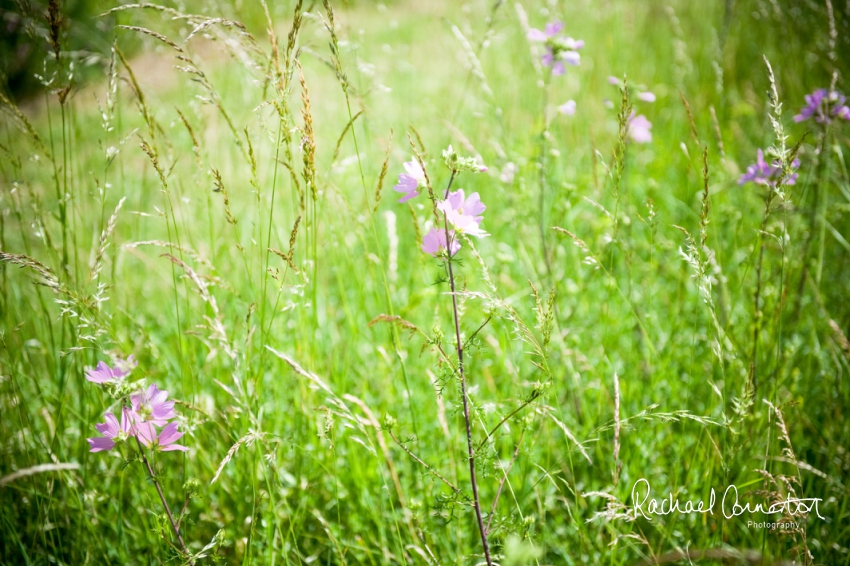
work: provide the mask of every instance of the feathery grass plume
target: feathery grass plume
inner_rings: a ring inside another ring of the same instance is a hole
[[[19,129],[30,137],[36,145],[39,151],[52,162],[53,158],[52,154],[48,150],[38,133],[24,113],[0,90],[0,100],[3,104],[2,106],[13,119]]]
[[[90,272],[90,280],[94,280],[98,279],[102,266],[102,262],[108,243],[108,239],[114,229],[117,222],[118,214],[127,197],[122,197],[119,201],[113,213],[109,219],[106,226],[101,233],[100,240]]]
[[[330,47],[331,55],[331,65],[335,72],[338,80],[346,96],[349,88],[349,83],[341,63],[339,53],[339,44],[335,27],[334,13],[329,0],[323,0],[323,5],[325,9],[327,20],[323,22],[331,37]]]
[[[302,178],[305,184],[305,192],[310,195],[314,203],[318,198],[318,189],[316,185],[315,150],[315,142],[312,121],[311,107],[309,93],[301,64],[296,60],[302,92],[301,91],[303,125],[301,129],[301,144],[303,165],[302,174]]]
[[[383,184],[388,171],[389,159],[392,146],[394,132],[391,128],[384,161],[378,178],[374,199],[373,214],[376,213],[381,200]]]
[[[451,31],[460,43],[464,54],[470,67],[470,71],[474,77],[478,79],[482,90],[489,99],[492,99],[494,95],[492,89],[489,87],[486,76],[473,46],[457,26],[452,23]]]
[[[223,182],[220,174],[217,169],[211,168],[211,170],[213,177],[214,187],[213,191],[221,193],[223,197],[226,218],[229,223],[233,225],[237,224],[237,219],[232,215],[229,205],[229,196]]]
[[[80,470],[80,464],[73,462],[71,463],[53,463],[37,465],[22,469],[17,470],[0,478],[0,486],[4,486],[21,478],[43,473],[63,471],[71,471]]]
[[[332,163],[335,163],[337,160],[341,146],[345,136],[348,132],[353,126],[358,117],[362,115],[364,111],[360,109],[347,123],[337,140],[334,150],[333,154]]]
[[[0,251],[0,261],[18,265],[22,268],[26,267],[33,271],[38,277],[34,283],[47,287],[55,292],[62,292],[66,294],[67,290],[53,271],[42,263],[26,255],[20,254],[14,254]]]
[[[628,81],[624,76],[621,88],[621,100],[620,109],[617,116],[618,124],[618,132],[617,147],[614,154],[613,161],[613,169],[611,173],[613,176],[613,185],[615,201],[615,208],[614,219],[615,225],[619,226],[618,216],[621,196],[620,191],[621,182],[625,166],[627,142],[629,130],[629,123],[633,107],[630,101]]]
[[[117,44],[113,44],[115,51],[126,71],[131,86],[136,96],[137,104],[139,110],[148,128],[148,138],[153,141],[156,137],[155,133],[157,129],[156,121],[151,113],[145,97],[144,93],[139,85],[134,73],[125,56],[120,48],[118,48]]]
[[[296,220],[290,233],[289,246],[289,252],[285,253],[274,248],[269,248],[269,251],[282,258],[295,273],[300,273],[293,259],[298,228],[302,217],[299,215]]]
[[[61,44],[60,39],[61,30],[64,20],[61,11],[59,0],[49,0],[47,15],[47,20],[49,28],[49,35],[51,45],[55,59],[58,63],[60,59]]]
[[[180,109],[175,106],[175,110],[178,114],[181,121],[189,134],[193,144],[192,149],[199,169],[203,169],[203,163],[201,157],[201,151],[199,142],[194,130],[187,118]]]
[[[709,107],[715,134],[718,151],[721,158],[725,158],[725,153],[723,141],[719,123],[715,109],[713,105]]]
[[[179,246],[176,244],[160,240],[148,240],[129,243],[122,246],[122,249],[132,249],[140,247],[151,246],[169,248],[177,250],[182,254],[190,258],[194,261],[212,270],[214,267],[212,263],[207,259],[201,256],[198,252],[191,248],[186,246]]]
[[[702,143],[699,136],[694,120],[691,110],[690,105],[687,100],[683,92],[680,89],[679,92],[680,98],[686,111],[688,117],[690,128],[690,133],[693,140],[698,144]]]

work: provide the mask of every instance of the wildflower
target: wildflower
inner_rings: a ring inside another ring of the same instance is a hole
[[[580,65],[580,55],[577,51],[584,47],[584,40],[576,40],[570,37],[563,38],[558,35],[565,25],[561,22],[550,22],[545,27],[545,31],[531,28],[526,37],[532,41],[545,43],[546,52],[542,55],[542,62],[546,67],[551,67],[553,75],[562,75],[566,72],[565,63],[574,66]]]
[[[575,114],[576,108],[576,104],[574,100],[569,100],[561,105],[557,107],[559,112],[564,115],[571,116]]]
[[[132,416],[126,406],[122,411],[121,421],[120,424],[114,414],[110,412],[105,414],[106,422],[95,425],[95,428],[104,436],[100,437],[88,438],[87,440],[91,447],[91,452],[108,451],[115,447],[116,443],[125,440],[134,435],[134,428],[132,424]]]
[[[620,86],[621,82],[619,78],[615,76],[609,76],[607,80],[608,80],[608,83],[614,86]]]
[[[648,143],[652,141],[652,136],[650,130],[652,126],[651,122],[642,114],[636,116],[634,112],[632,112],[628,119],[627,128],[628,126],[628,136],[634,141],[638,143]]]
[[[648,91],[644,92],[639,92],[636,97],[642,101],[651,103],[656,101],[656,96],[651,92]]]
[[[738,184],[742,185],[748,182],[751,182],[771,187],[775,187],[782,173],[782,165],[777,161],[770,165],[765,161],[763,152],[760,148],[757,153],[757,160],[755,164],[748,166],[746,173],[739,178]],[[795,159],[792,163],[791,166],[794,171],[785,178],[783,182],[786,185],[794,185],[798,176],[796,170],[799,166],[799,160]]]
[[[419,195],[419,188],[426,185],[424,170],[414,156],[410,162],[403,163],[406,173],[398,174],[398,184],[394,185],[394,190],[405,194],[398,202],[403,203]]]
[[[186,433],[178,431],[178,422],[170,422],[161,430],[158,438],[155,429],[149,421],[148,423],[143,423],[138,426],[138,440],[147,447],[152,448],[158,451],[172,451],[176,450],[187,451],[188,447],[174,443]]]
[[[449,247],[446,240],[446,234],[444,229],[432,228],[423,238],[422,251],[431,255],[436,256],[444,254]],[[453,231],[448,233],[451,241],[450,249],[451,247],[450,255],[454,256],[461,246],[457,240]]]
[[[453,227],[458,233],[463,233],[470,236],[483,237],[490,235],[480,228],[479,222],[472,216],[463,214],[455,210],[444,211],[446,215],[446,219],[449,225]]]
[[[116,382],[122,380],[131,370],[138,365],[132,354],[126,361],[122,360],[117,361],[114,368],[110,368],[105,362],[101,361],[97,364],[96,368],[86,370],[86,379],[91,382],[101,384],[111,382]]]
[[[155,384],[151,384],[146,391],[135,394],[131,396],[132,409],[136,416],[136,420],[138,424],[147,422],[160,427],[165,425],[167,421],[175,416],[174,405],[173,401],[166,401],[168,392],[159,390]]]
[[[437,205],[438,209],[444,212],[454,211],[461,215],[473,216],[474,222],[479,223],[483,220],[482,214],[487,207],[481,202],[479,194],[476,192],[466,197],[463,189],[458,189],[460,190],[449,193],[448,198]]]
[[[801,109],[799,114],[794,116],[794,121],[799,122],[814,118],[817,123],[826,124],[830,123],[832,118],[841,118],[850,121],[850,107],[845,105],[846,97],[837,91],[833,91],[829,92],[825,89],[818,89],[811,94],[805,96],[806,106]]]

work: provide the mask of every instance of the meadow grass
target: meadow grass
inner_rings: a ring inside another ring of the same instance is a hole
[[[831,84],[841,91],[846,7],[806,6],[807,33],[792,33],[794,11],[783,3],[482,2],[333,3],[229,4],[194,1],[178,8],[129,7],[101,16],[116,43],[96,46],[105,78],[80,85],[68,76],[81,60],[60,45],[75,24],[45,23],[46,95],[19,105],[3,94],[0,236],[2,300],[0,507],[0,560],[9,564],[207,563],[250,564],[486,564],[470,479],[466,444],[473,446],[482,520],[494,564],[850,563],[847,474],[850,245],[847,123],[792,122],[806,93]],[[86,440],[116,403],[85,378],[87,368],[132,355],[139,361],[131,376],[157,384],[174,399],[188,453],[151,453],[150,474],[134,448],[91,454]],[[427,192],[402,205],[391,185],[415,153],[437,198],[450,185],[482,195],[487,239],[461,238],[462,250],[448,263],[421,252],[422,237],[436,221]],[[754,529],[746,521],[777,521],[781,515],[672,514],[648,520],[633,511],[632,488],[645,477],[657,496],[697,501],[734,484],[748,502],[820,497],[819,511],[795,517],[796,529]],[[553,20],[566,21],[565,34],[585,41],[580,65],[552,77],[525,35]],[[784,171],[776,188],[737,182],[760,148],[772,148]],[[440,158],[447,145],[489,167],[485,173],[451,173]],[[629,108],[653,122],[651,144],[629,140]],[[184,551],[153,484],[179,519]],[[557,111],[569,99],[577,102],[574,116]],[[788,184],[794,159],[800,162],[796,183]]]

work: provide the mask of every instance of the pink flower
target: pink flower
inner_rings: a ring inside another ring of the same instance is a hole
[[[547,24],[544,31],[533,28],[528,31],[527,38],[532,41],[545,43],[546,50],[541,59],[544,66],[551,67],[553,75],[563,75],[566,71],[564,63],[575,66],[580,65],[580,55],[577,51],[583,48],[584,40],[576,40],[570,37],[563,38],[557,35],[565,28],[563,22],[555,21]]]
[[[485,237],[490,235],[480,228],[480,225],[476,218],[470,215],[463,214],[455,210],[444,211],[446,215],[446,219],[449,225],[453,227],[458,233],[462,233],[470,236]]]
[[[410,162],[405,162],[404,165],[406,172],[398,175],[398,184],[394,185],[394,190],[405,194],[398,202],[403,203],[419,195],[419,187],[426,184],[424,172],[415,156]]]
[[[651,92],[646,91],[648,92],[642,92],[638,93],[637,97],[642,101],[651,103],[656,101],[656,96]]]
[[[445,229],[432,228],[423,238],[422,251],[436,257],[437,256],[445,253],[448,247],[446,240]],[[450,232],[449,237],[451,241],[451,250],[450,255],[454,256],[459,250],[461,246],[455,237],[454,232]]]
[[[573,100],[569,100],[563,104],[558,106],[557,108],[560,113],[564,115],[571,116],[575,114],[576,108],[576,102]]]
[[[91,447],[91,452],[107,451],[113,449],[117,442],[123,441],[134,435],[134,428],[132,424],[132,416],[126,407],[123,410],[120,424],[112,412],[106,413],[105,418],[107,422],[95,425],[95,428],[104,436],[100,437],[88,438],[87,440]]]
[[[177,450],[186,452],[188,448],[184,446],[174,443],[182,437],[185,433],[178,431],[178,422],[169,422],[162,430],[157,438],[155,429],[150,422],[138,425],[138,440],[147,447],[160,451],[172,451]]]
[[[607,80],[609,84],[616,86],[620,86],[621,83],[619,78],[615,76],[609,76]]]
[[[163,426],[167,423],[168,419],[175,417],[174,405],[174,401],[166,401],[168,394],[166,391],[160,391],[155,384],[151,384],[146,391],[135,394],[131,396],[132,409],[135,414],[137,424],[146,423],[150,423],[157,426]]]
[[[632,112],[628,120],[628,136],[634,141],[638,143],[648,143],[652,141],[652,136],[650,130],[653,127],[651,123],[643,114],[635,116],[634,112]]]
[[[114,368],[110,368],[106,363],[102,361],[97,364],[96,368],[86,370],[86,379],[94,383],[102,384],[108,382],[119,381],[128,374],[131,370],[137,366],[137,362],[132,355],[125,361],[121,360],[117,360]]]
[[[448,194],[448,198],[437,205],[438,209],[446,213],[452,210],[461,215],[473,216],[476,223],[480,223],[483,219],[481,215],[487,207],[482,203],[478,192],[473,193],[466,198],[463,188]]]

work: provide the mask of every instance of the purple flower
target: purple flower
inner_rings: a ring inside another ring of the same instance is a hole
[[[845,105],[846,97],[842,94],[836,91],[827,92],[827,89],[818,89],[811,94],[805,96],[806,106],[801,109],[799,114],[794,116],[794,121],[799,122],[814,118],[817,123],[826,124],[830,123],[833,117],[850,120],[850,107]]]
[[[398,175],[398,184],[394,185],[394,190],[405,194],[398,202],[403,203],[419,195],[419,187],[425,185],[425,178],[424,171],[415,157],[409,162],[405,162],[404,165],[406,172]]]
[[[118,443],[134,435],[134,428],[132,424],[132,416],[126,406],[122,411],[121,421],[120,424],[113,413],[105,413],[106,423],[96,424],[95,428],[104,436],[100,437],[88,438],[87,440],[91,447],[91,452],[109,451]]]
[[[607,80],[608,80],[608,83],[614,86],[620,86],[621,84],[620,80],[618,77],[614,76],[609,76]]]
[[[757,160],[755,164],[748,166],[746,173],[739,178],[738,184],[742,185],[748,182],[751,182],[771,187],[775,187],[781,175],[782,171],[781,164],[777,161],[772,164],[770,164],[765,161],[763,152],[760,148],[757,153]],[[794,185],[798,176],[795,170],[783,180],[784,185]],[[795,159],[791,165],[792,169],[796,170],[799,166],[799,160]]]
[[[158,451],[172,451],[177,450],[186,452],[188,448],[184,446],[174,443],[182,437],[185,433],[178,431],[178,422],[170,422],[161,430],[158,438],[155,429],[150,422],[138,425],[138,440],[147,447],[152,448]]]
[[[577,51],[584,46],[584,40],[576,40],[570,37],[563,38],[558,36],[565,25],[561,22],[556,21],[547,24],[544,31],[532,28],[527,34],[527,38],[532,41],[545,43],[546,50],[541,59],[544,66],[551,67],[553,75],[562,75],[566,72],[565,63],[574,66],[580,65],[580,55]]]
[[[637,94],[638,99],[642,101],[651,103],[656,101],[656,96],[651,92],[646,91],[648,92],[641,92]]]
[[[137,362],[132,355],[125,361],[121,360],[117,360],[114,368],[110,368],[106,363],[102,361],[97,364],[96,368],[86,370],[86,379],[94,383],[101,384],[115,381],[119,381],[125,377],[131,370],[137,366]]]
[[[432,228],[423,238],[422,251],[431,255],[436,256],[444,254],[449,247],[446,240],[446,234],[444,229]],[[450,255],[454,256],[461,247],[460,243],[457,240],[453,231],[448,234],[451,241],[451,248]]]
[[[648,143],[652,141],[652,136],[650,130],[653,127],[651,123],[643,114],[635,116],[635,112],[632,112],[628,119],[627,125],[629,138],[638,143]]]
[[[166,401],[168,392],[159,390],[155,384],[151,384],[146,391],[135,394],[131,396],[132,409],[136,416],[137,424],[146,423],[150,423],[157,426],[163,426],[167,423],[168,419],[175,417],[174,405],[174,401]]]
[[[557,108],[560,113],[564,115],[571,116],[575,114],[576,108],[576,104],[574,100],[569,100],[563,104],[558,106]]]

